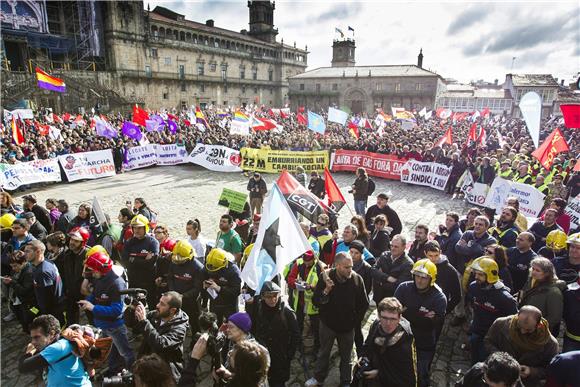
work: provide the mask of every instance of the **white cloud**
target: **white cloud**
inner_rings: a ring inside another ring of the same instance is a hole
[[[574,54],[580,51],[580,8],[577,2],[531,3],[521,2],[451,2],[437,3],[432,1],[403,3],[379,2],[328,1],[276,1],[274,22],[279,31],[278,42],[282,37],[287,45],[296,41],[297,47],[309,46],[308,69],[330,66],[335,26],[347,33],[347,25],[355,29],[357,65],[416,64],[419,49],[423,47],[424,67],[447,77],[467,81],[474,79],[502,80],[511,67],[512,57],[516,57],[513,71],[521,73],[551,73],[556,77],[571,80],[580,67],[580,59]],[[161,5],[186,15],[187,19],[203,22],[207,19],[214,19],[216,26],[236,31],[248,28],[249,14],[246,1],[217,2],[152,1],[150,6]]]

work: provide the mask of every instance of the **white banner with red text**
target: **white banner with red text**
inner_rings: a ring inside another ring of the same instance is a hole
[[[0,164],[0,185],[3,189],[10,190],[16,189],[23,185],[44,182],[60,182],[61,178],[60,169],[58,163],[58,159],[36,160],[14,164]]]
[[[116,174],[113,159],[113,155],[111,149],[105,150],[77,153],[59,156],[58,159],[64,171],[67,178],[70,182],[83,179],[95,179],[103,177],[113,176]]]
[[[331,161],[331,171],[355,171],[359,167],[364,167],[369,175],[389,179],[400,180],[400,169],[405,163],[407,159],[399,159],[396,155],[388,154],[381,154],[364,151],[346,150],[338,149],[333,155]]]

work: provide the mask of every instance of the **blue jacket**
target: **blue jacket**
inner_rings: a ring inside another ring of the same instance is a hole
[[[475,333],[484,336],[492,324],[497,318],[512,315],[517,313],[517,302],[510,293],[508,288],[500,281],[492,285],[481,286],[474,280],[469,286],[467,294],[467,301],[473,306],[473,320],[470,329],[470,333]]]
[[[464,233],[459,241],[463,240],[467,243],[465,246],[461,246],[458,241],[455,247],[455,250],[457,254],[457,259],[459,267],[455,267],[459,272],[463,273],[465,264],[471,260],[478,258],[484,255],[484,248],[489,245],[497,243],[496,239],[491,236],[486,232],[479,238],[476,238],[473,230],[469,230]]]
[[[348,253],[350,249],[350,243],[348,244],[341,239],[340,239],[337,244],[335,254],[340,252],[344,252]],[[374,265],[376,261],[375,258],[369,250],[365,247],[363,251],[363,259],[371,265]]]
[[[506,253],[508,260],[508,266],[513,282],[512,294],[519,292],[524,286],[528,279],[531,260],[538,256],[532,249],[524,253],[520,252],[516,247],[512,247],[507,249]]]
[[[420,293],[416,287],[414,281],[407,281],[400,284],[397,288],[394,295],[402,304],[406,309],[403,313],[403,317],[409,321],[411,325],[412,331],[415,337],[417,350],[423,350],[425,351],[434,350],[437,342],[437,333],[445,317],[447,302],[446,297],[437,284],[431,286],[427,291]],[[435,317],[431,318],[424,316],[430,312],[435,312]]]
[[[458,255],[455,250],[455,246],[461,238],[463,234],[457,223],[451,230],[447,230],[444,235],[438,235],[435,239],[440,245],[441,249],[441,253],[447,257],[452,265],[456,268],[456,263]]]
[[[124,324],[123,315],[123,300],[120,291],[127,289],[127,284],[124,279],[120,277],[112,270],[103,277],[94,281],[94,290],[86,299],[93,304],[94,308],[92,312],[94,317],[94,324],[97,328],[106,329],[115,328]]]

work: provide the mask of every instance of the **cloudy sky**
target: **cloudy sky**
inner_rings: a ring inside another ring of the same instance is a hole
[[[478,79],[503,81],[513,64],[513,73],[552,73],[556,78],[572,81],[580,69],[580,6],[578,1],[556,2],[467,2],[461,1],[433,2],[426,1],[418,2],[356,1],[342,2],[334,0],[318,1],[283,1],[277,0],[273,23],[279,32],[278,41],[283,37],[285,44],[295,44],[303,48],[308,44],[308,69],[330,66],[332,41],[336,37],[335,26],[346,32],[349,25],[355,30],[357,65],[416,64],[419,49],[423,47],[424,67],[440,74],[444,77],[457,79],[465,82]],[[161,5],[185,15],[187,19],[202,22],[213,18],[216,26],[236,31],[248,28],[249,15],[246,0],[230,1],[150,1],[151,8]]]

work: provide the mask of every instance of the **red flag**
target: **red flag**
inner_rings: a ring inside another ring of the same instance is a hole
[[[306,218],[313,223],[316,223],[319,215],[324,213],[328,215],[331,219],[335,219],[337,214],[328,205],[318,198],[306,188],[301,185],[288,171],[284,170],[276,182],[291,208],[302,214]]]
[[[251,123],[252,129],[257,130],[255,131],[264,130],[269,130],[273,129],[277,127],[276,123],[272,120],[266,118],[252,117],[253,119]]]
[[[357,139],[359,139],[360,135],[359,130],[357,125],[351,121],[348,124],[349,132],[351,135]]]
[[[433,148],[438,147],[442,147],[442,145],[446,143],[451,145],[453,143],[452,134],[452,129],[453,128],[449,127],[443,136],[434,144]]]
[[[57,114],[51,113],[50,114],[52,118],[55,123],[63,123],[63,121]]]
[[[480,113],[482,117],[486,118],[490,113],[490,109],[487,107],[486,107],[480,112],[482,113]]]
[[[268,113],[269,116],[273,118],[276,116],[276,115],[272,109],[270,108],[267,113]]]
[[[15,118],[13,114],[12,119],[11,127],[12,131],[12,137],[14,144],[18,145],[22,145],[25,141],[23,132],[19,125],[17,125]]]
[[[70,121],[71,117],[71,115],[67,112],[68,113],[64,113],[62,117],[62,120],[65,121]]]
[[[308,124],[306,117],[303,114],[299,113],[297,115],[297,120],[299,124],[306,125]]]
[[[42,136],[47,136],[49,133],[49,129],[50,131],[49,125],[43,125],[37,122],[36,121],[37,132]]]
[[[168,113],[167,114],[168,118],[172,120],[177,122],[178,121],[178,117],[172,114]]]
[[[280,109],[280,114],[281,118],[285,119],[288,118],[288,114],[287,114],[282,110],[284,109]]]
[[[136,104],[133,108],[133,117],[132,122],[136,123],[145,127],[146,126],[146,122],[149,118],[149,117],[148,113],[144,110],[138,107]]]
[[[324,174],[325,186],[327,197],[327,202],[329,207],[334,211],[339,212],[342,207],[347,203],[343,196],[340,190],[329,171],[325,166]]]
[[[184,124],[187,126],[191,126],[191,122],[189,120],[185,119],[184,120]]]
[[[565,126],[568,128],[580,128],[580,105],[559,105],[563,115]]]
[[[556,128],[546,139],[541,146],[532,153],[532,156],[539,160],[540,164],[547,170],[550,170],[554,160],[555,156],[559,153],[569,151],[569,147],[561,132],[559,128]]]
[[[486,145],[486,141],[487,137],[486,134],[485,129],[486,128],[482,127],[479,135],[477,141],[478,144],[484,146]]]
[[[305,111],[305,107],[303,106],[299,106],[297,112],[300,113],[304,113]]]
[[[473,123],[470,128],[469,131],[468,137],[466,142],[466,146],[470,146],[470,142],[476,142],[477,140],[477,130],[476,123]]]

